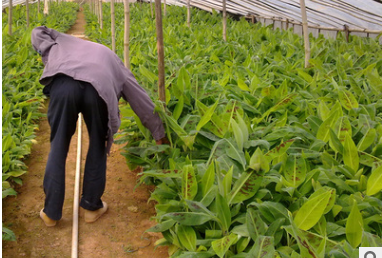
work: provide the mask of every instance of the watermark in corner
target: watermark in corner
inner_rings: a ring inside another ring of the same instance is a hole
[[[382,258],[382,247],[360,247],[359,250],[359,258]]]

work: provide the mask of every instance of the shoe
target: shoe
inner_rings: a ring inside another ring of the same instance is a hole
[[[47,227],[54,227],[57,223],[57,221],[50,218],[44,213],[46,212],[43,212],[43,208],[40,212],[40,217],[44,222]]]
[[[108,209],[107,204],[106,202],[101,202],[103,203],[103,207],[99,209],[94,211],[86,210],[85,211],[85,222],[88,223],[92,223],[99,219],[107,210]]]

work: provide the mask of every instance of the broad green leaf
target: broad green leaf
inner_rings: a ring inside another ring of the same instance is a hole
[[[222,195],[218,194],[216,198],[216,204],[218,208],[217,211],[217,217],[219,220],[220,221],[223,233],[223,235],[226,235],[228,232],[229,228],[231,225],[231,214],[227,200]]]
[[[316,250],[312,247],[307,239],[303,233],[304,231],[299,229],[298,227],[293,220],[292,215],[288,210],[288,219],[290,222],[290,226],[286,226],[285,228],[288,233],[290,233],[297,242],[301,256],[301,257],[306,258],[318,258],[317,255],[318,255]]]
[[[183,94],[179,99],[175,107],[173,114],[173,118],[176,120],[178,120],[183,110],[184,104],[184,99]]]
[[[260,175],[255,172],[243,172],[238,180],[236,181],[230,194],[229,202],[228,202],[230,205],[242,202],[254,196],[260,187],[263,179],[263,176]]]
[[[326,191],[321,194],[309,198],[298,211],[295,216],[294,221],[297,227],[303,230],[307,230],[314,226],[320,219],[324,212],[329,202],[331,195],[330,191]]]
[[[188,250],[189,251],[196,251],[196,234],[193,228],[189,226],[181,225],[181,224],[178,226],[177,235],[182,246]]]
[[[2,229],[2,239],[6,241],[15,241],[17,240],[15,235],[13,231],[3,226]]]
[[[318,114],[320,117],[322,121],[324,121],[328,118],[330,113],[330,109],[328,107],[325,103],[326,102],[320,101],[318,107]]]
[[[200,131],[201,128],[210,121],[219,102],[218,100],[217,100],[214,105],[210,106],[204,114],[202,114],[202,116],[196,128],[197,131]],[[202,103],[197,100],[197,106],[199,107]]]
[[[348,166],[354,170],[356,172],[358,171],[359,163],[359,159],[357,147],[355,146],[354,142],[349,134],[346,134],[344,144],[344,151],[343,158],[344,164]]]
[[[282,143],[276,147],[266,153],[265,156],[268,160],[268,162],[270,162],[275,158],[282,156],[286,152],[296,139],[290,139]]]
[[[329,140],[330,136],[330,128],[333,128],[335,123],[339,117],[339,116],[338,112],[334,112],[325,120],[323,122],[320,126],[317,133],[316,138],[325,142],[326,142]]]
[[[247,211],[246,216],[246,224],[249,234],[253,241],[256,241],[258,237],[259,237],[266,234],[267,229],[266,225],[262,219],[261,219],[259,211],[254,210],[253,208],[249,208]]]
[[[169,219],[171,220],[168,220],[161,222],[154,226],[146,230],[146,232],[162,232],[167,230],[173,227],[176,222],[176,221]]]
[[[273,258],[275,254],[274,243],[274,238],[270,236],[259,236],[255,241],[254,245],[248,254],[248,257],[259,258]]]
[[[182,197],[187,200],[193,200],[193,199],[196,195],[198,190],[198,186],[194,171],[192,165],[187,165],[183,167],[182,180]]]
[[[156,80],[157,82],[158,78],[157,75],[156,75],[144,66],[143,65],[139,65],[139,70],[142,75],[147,79],[148,79],[151,84],[153,84]]]
[[[225,175],[222,182],[222,187],[223,191],[221,193],[224,198],[228,198],[228,196],[231,191],[232,182],[233,172],[233,165]]]
[[[216,240],[211,243],[212,247],[216,254],[217,255],[221,258],[223,258],[226,253],[232,244],[233,245],[237,240],[238,236],[235,234],[231,233],[231,234],[220,239]]]
[[[352,135],[352,128],[349,120],[348,117],[344,116],[343,116],[339,118],[338,119],[335,124],[334,129],[333,129],[336,135],[342,144],[343,144],[346,136],[346,134]]]
[[[343,154],[344,149],[343,145],[337,136],[331,128],[329,128],[330,135],[329,142],[330,145],[333,150],[339,153]]]
[[[208,221],[214,220],[216,219],[212,216],[204,213],[186,212],[174,212],[172,213],[168,213],[163,216],[167,217],[176,221],[183,225],[192,226],[202,225],[203,224]]]
[[[244,137],[243,133],[240,128],[239,126],[233,118],[231,121],[232,131],[233,129],[235,139],[239,149],[242,150],[243,148],[244,141]]]
[[[360,164],[362,164],[371,167],[378,167],[382,165],[382,159],[380,159],[368,153],[364,152],[360,152],[359,155],[359,160]]]
[[[377,134],[375,129],[374,128],[370,128],[357,145],[358,151],[363,151],[373,144],[375,141]]]
[[[246,83],[240,78],[237,79],[237,84],[240,89],[244,91],[250,91],[250,90]]]
[[[269,171],[269,164],[267,159],[263,154],[260,148],[257,148],[253,155],[251,156],[250,160],[249,164],[250,163],[248,167],[256,171],[256,172],[260,172],[261,174],[265,173]]]
[[[345,109],[350,110],[358,107],[359,106],[357,101],[353,94],[350,91],[342,89],[339,89],[339,99],[342,105]]]
[[[201,182],[201,186],[203,194],[204,197],[213,185],[215,181],[215,166],[213,161],[208,167],[205,173],[202,178]]]
[[[381,191],[382,189],[382,166],[379,166],[379,167],[373,170],[368,180],[367,181],[367,192],[366,190],[367,195],[373,195]]]
[[[306,173],[306,164],[304,159],[295,155],[289,155],[287,159],[284,170],[284,177],[286,181],[287,185],[287,186],[296,188],[300,185],[305,181]]]
[[[346,238],[347,240],[353,248],[357,248],[361,242],[362,241],[363,227],[363,219],[357,205],[357,202],[354,200],[352,208],[350,213],[346,221]]]
[[[337,189],[326,186],[323,186],[315,191],[310,197],[311,198],[313,198],[329,191],[330,195],[329,201],[324,211],[324,214],[328,213],[333,207],[335,203],[336,199],[336,190]]]

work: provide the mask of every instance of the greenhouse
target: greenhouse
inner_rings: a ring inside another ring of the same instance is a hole
[[[2,257],[66,257],[215,258],[340,258],[379,257],[382,253],[382,5],[380,0],[144,0],[80,0],[75,2],[44,0],[3,0],[2,17],[2,179]]]

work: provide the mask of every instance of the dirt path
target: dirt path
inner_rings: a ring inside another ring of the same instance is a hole
[[[137,171],[129,171],[124,158],[120,153],[120,146],[114,145],[108,158],[107,169],[107,177],[106,190],[102,199],[108,203],[109,211],[95,223],[90,224],[84,223],[83,210],[80,208],[79,223],[79,258],[117,258],[121,257],[144,258],[163,258],[168,257],[167,248],[159,247],[155,249],[154,244],[162,235],[143,232],[155,224],[150,218],[156,214],[152,203],[147,203],[152,188],[145,186],[141,186],[134,191],[137,178]],[[54,228],[47,228],[39,217],[39,212],[43,205],[44,195],[42,185],[45,167],[50,147],[49,141],[50,129],[45,116],[40,121],[36,139],[38,143],[33,146],[31,155],[26,161],[28,172],[23,178],[23,185],[17,188],[18,195],[14,197],[9,197],[3,200],[3,225],[13,230],[17,238],[17,242],[2,242],[2,257],[39,257],[56,257],[65,258],[71,256],[72,218],[74,187],[74,176],[76,164],[77,138],[77,133],[73,136],[66,166],[66,197],[63,210],[63,218]],[[74,35],[83,35],[85,23],[83,12],[79,12],[77,23],[66,33]],[[88,146],[88,137],[86,128],[83,122],[82,157],[82,172]],[[46,106],[42,112],[46,113]]]

